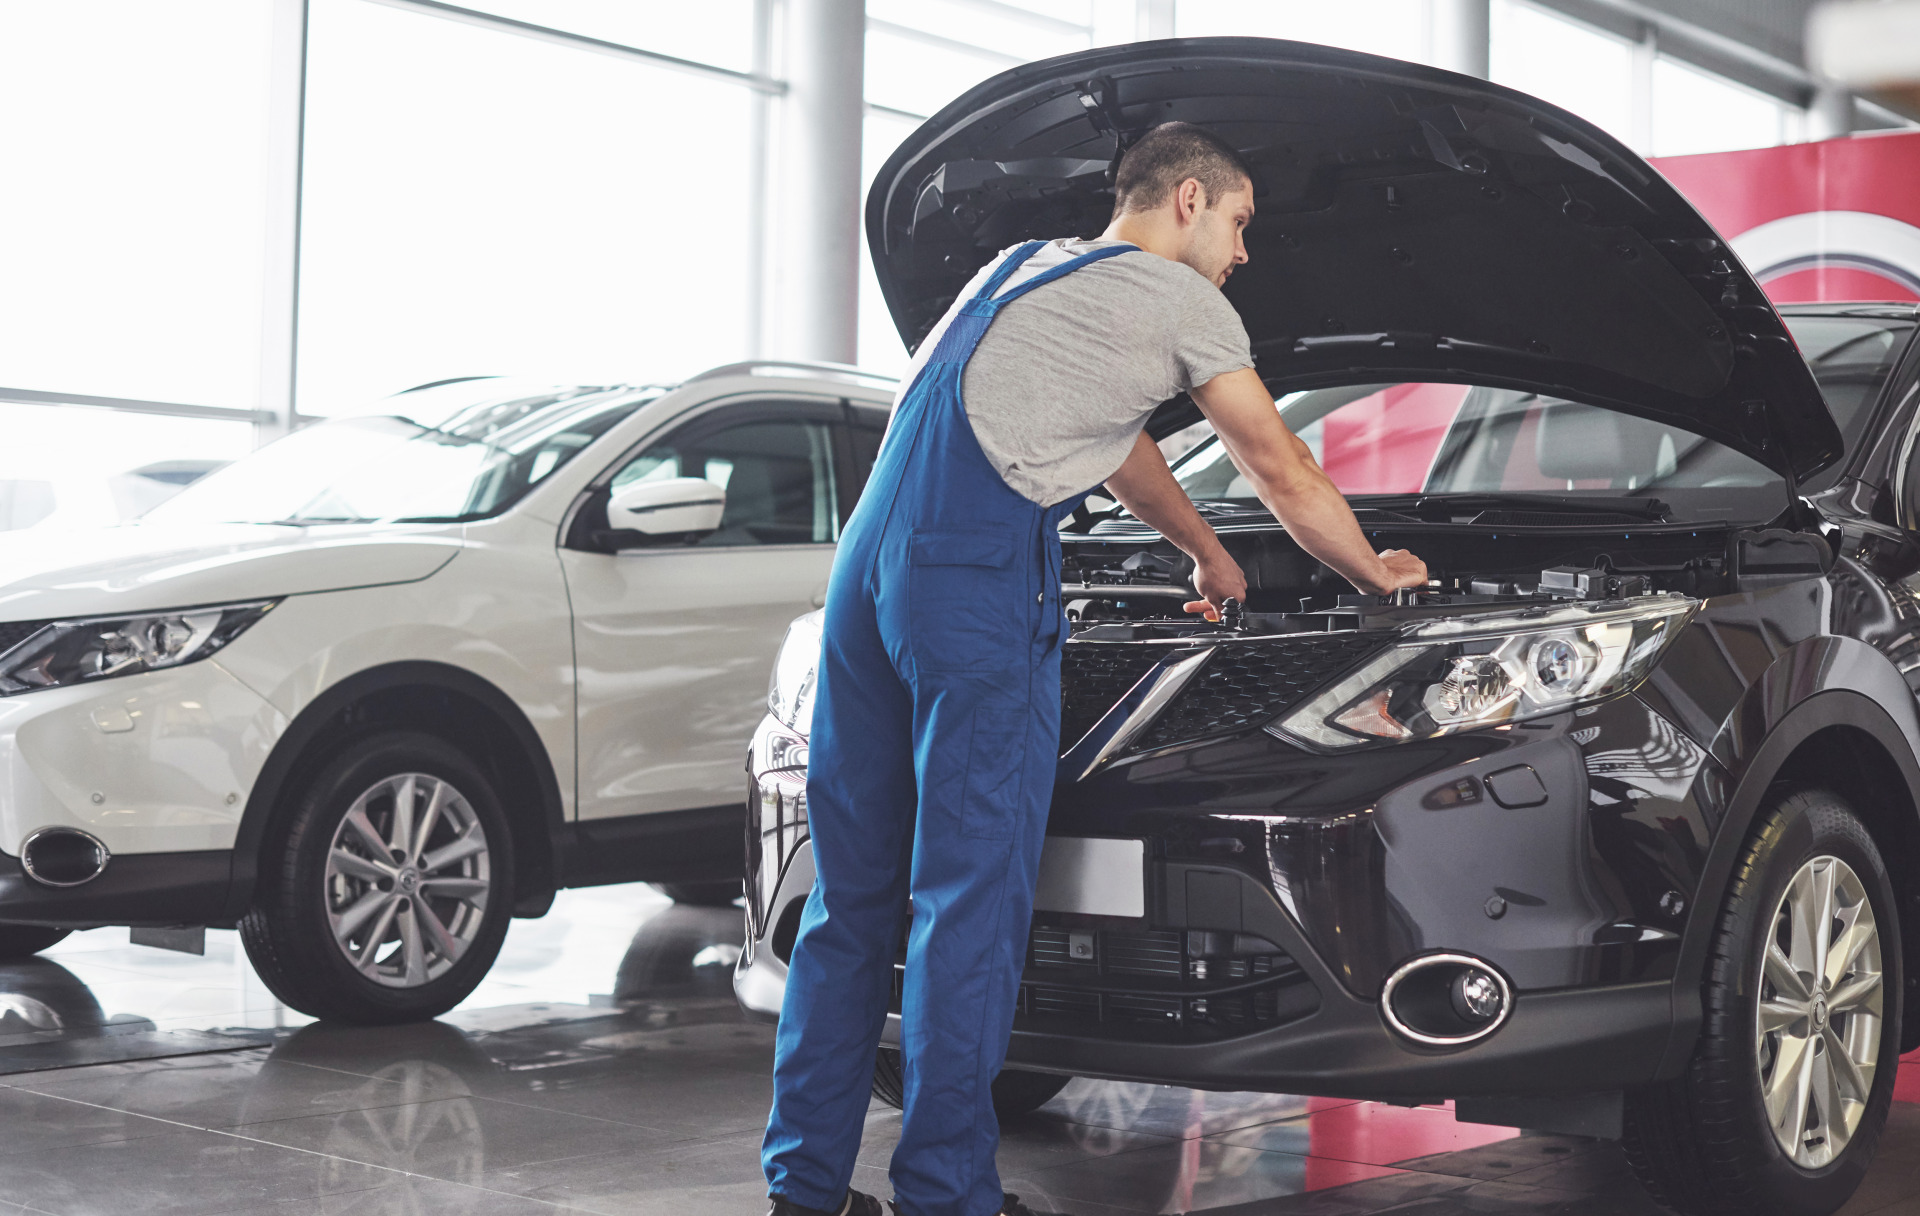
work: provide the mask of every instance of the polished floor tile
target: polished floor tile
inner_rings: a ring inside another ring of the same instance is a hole
[[[0,966],[0,1054],[30,1050],[63,1067],[0,1076],[0,1210],[67,1216],[191,1213],[195,1216],[502,1216],[562,1212],[610,1216],[735,1216],[765,1211],[758,1148],[771,1094],[772,1029],[742,1017],[729,988],[740,928],[739,910],[678,907],[642,886],[563,893],[547,920],[514,922],[498,966],[469,1002],[434,1024],[378,1028],[322,1026],[278,1006],[249,968],[233,934],[210,933],[204,958],[129,947],[121,930],[76,934],[42,959]],[[1614,1143],[1457,1123],[1448,1109],[1075,1079],[1041,1109],[1005,1123],[998,1163],[1004,1184],[1037,1208],[1087,1216],[1375,1216],[1548,1216],[1655,1216]],[[1844,1216],[1920,1216],[1920,1102],[1896,1104],[1877,1164]],[[239,1027],[260,1037],[216,1053],[87,1065],[102,1035],[214,1034]],[[888,1197],[887,1166],[899,1136],[900,1113],[876,1103],[867,1114],[854,1185]],[[1920,1099],[1920,1056],[1903,1066],[1899,1095]]]

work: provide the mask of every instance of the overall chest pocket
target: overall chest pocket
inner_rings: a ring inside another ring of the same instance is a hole
[[[966,671],[999,669],[1024,658],[1035,616],[1027,562],[1016,560],[1021,548],[1012,530],[1000,529],[916,530],[910,538],[908,579],[909,635],[915,665],[926,671]]]

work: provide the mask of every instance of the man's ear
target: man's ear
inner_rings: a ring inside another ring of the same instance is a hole
[[[1176,186],[1173,197],[1177,217],[1184,223],[1191,223],[1198,213],[1207,208],[1206,190],[1196,178],[1186,178]]]

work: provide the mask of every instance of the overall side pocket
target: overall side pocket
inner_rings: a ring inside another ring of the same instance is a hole
[[[909,649],[918,669],[930,672],[984,671],[1000,668],[1025,652],[1024,642],[1030,632],[1026,582],[1014,560],[1015,539],[1009,530],[916,530],[909,539],[907,583]]]

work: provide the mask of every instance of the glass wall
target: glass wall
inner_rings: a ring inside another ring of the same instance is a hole
[[[297,406],[304,414],[338,413],[416,384],[477,374],[548,376],[585,383],[673,381],[746,355],[747,329],[751,90],[738,84],[358,0],[313,0],[311,11]]]

